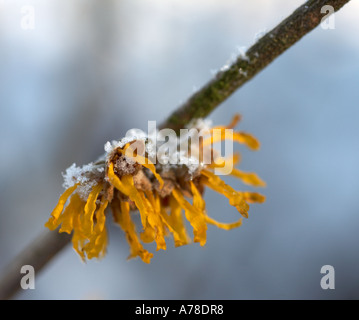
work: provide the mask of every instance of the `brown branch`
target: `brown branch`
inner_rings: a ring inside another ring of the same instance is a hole
[[[218,72],[213,79],[192,96],[181,106],[171,114],[168,118],[161,126],[161,128],[171,128],[178,131],[193,119],[206,117],[220,104],[224,101],[235,91],[250,80],[258,73],[285,51],[292,46],[304,36],[320,24],[322,19],[326,15],[321,13],[321,8],[326,5],[330,5],[337,11],[350,0],[310,0],[305,3],[296,10],[292,14],[273,29],[267,33],[248,49],[245,55],[239,56],[235,62],[224,71]]]
[[[236,90],[251,79],[282,53],[289,48],[318,25],[323,17],[320,9],[325,5],[331,5],[336,11],[351,0],[310,0],[300,7],[291,15],[260,39],[247,51],[245,56],[241,56],[225,71],[220,72],[208,83],[191,97],[162,124],[161,128],[172,128],[178,131],[193,119],[205,117]],[[69,235],[48,231],[32,242],[8,267],[7,271],[3,272],[0,281],[0,299],[10,299],[20,287],[21,274],[20,270],[23,265],[32,265],[37,273],[72,239]]]

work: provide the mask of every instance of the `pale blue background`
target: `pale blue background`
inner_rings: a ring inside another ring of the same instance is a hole
[[[257,172],[269,185],[262,191],[267,197],[267,203],[251,207],[250,217],[241,228],[230,231],[209,227],[207,244],[204,248],[194,245],[174,249],[171,241],[167,251],[156,252],[151,264],[147,266],[138,259],[127,261],[128,247],[122,231],[109,223],[110,241],[107,258],[83,264],[69,246],[36,277],[36,290],[22,292],[17,297],[23,299],[321,299],[359,298],[359,107],[359,42],[358,1],[354,0],[335,15],[336,30],[317,28],[231,97],[210,116],[216,124],[228,123],[236,111],[243,115],[241,127],[257,136],[263,145],[256,154],[239,147],[243,154],[242,169]],[[123,136],[128,129],[135,127],[146,130],[148,120],[161,121],[196,89],[209,80],[213,71],[224,65],[238,47],[251,45],[257,32],[273,27],[304,1],[294,0],[237,0],[112,0],[30,1],[2,0],[0,4],[0,151],[0,270],[31,240],[41,231],[62,190],[62,172],[74,162],[81,164],[90,162],[103,152],[104,142]],[[221,196],[208,191],[206,198],[209,214],[223,222],[237,219],[236,210]],[[333,265],[336,271],[336,289],[324,291],[320,287],[320,267],[326,264]],[[34,31],[21,30],[21,6],[34,5],[36,15]],[[232,185],[242,188],[238,181],[230,180]]]

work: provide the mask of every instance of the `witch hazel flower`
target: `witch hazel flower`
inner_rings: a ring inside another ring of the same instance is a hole
[[[207,120],[199,119],[193,121],[179,138],[173,133],[154,130],[147,134],[133,128],[122,140],[105,143],[105,153],[97,162],[78,167],[74,164],[65,171],[63,185],[65,189],[45,226],[51,230],[72,234],[72,246],[83,260],[104,257],[109,239],[106,224],[112,212],[112,219],[124,232],[130,248],[129,258],[139,257],[148,264],[154,255],[144,248],[146,243],[156,242],[157,250],[166,250],[168,237],[172,235],[175,247],[197,242],[204,247],[207,239],[207,226],[212,225],[228,230],[238,227],[242,224],[242,217],[247,218],[250,203],[264,203],[265,197],[257,192],[239,191],[225,183],[220,176],[224,174],[228,174],[238,178],[245,184],[263,188],[265,184],[255,173],[242,171],[234,167],[239,161],[239,154],[231,154],[223,158],[215,146],[224,141],[232,143],[237,142],[245,145],[252,150],[258,150],[259,144],[256,138],[246,132],[232,132],[240,119],[237,114],[228,126],[211,127]],[[207,187],[227,197],[230,205],[235,207],[242,216],[234,223],[222,223],[215,220],[208,215],[203,195]],[[132,218],[137,210],[140,216],[141,226],[136,225]],[[193,232],[193,238],[188,235],[185,219],[189,222]]]

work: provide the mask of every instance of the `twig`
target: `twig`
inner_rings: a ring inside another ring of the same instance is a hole
[[[177,131],[182,128],[193,119],[206,117],[220,104],[228,98],[232,93],[254,77],[258,73],[285,51],[293,45],[305,35],[315,28],[321,21],[325,14],[321,14],[321,8],[326,5],[332,6],[336,12],[350,0],[310,0],[301,6],[291,15],[269,32],[267,33],[248,49],[245,55],[240,55],[234,63],[223,71],[218,72],[215,77],[197,92],[188,99],[185,103],[172,113],[166,121],[162,124],[161,128],[171,128]]]
[[[178,109],[162,124],[161,128],[171,128],[177,131],[182,128],[193,119],[205,117],[236,90],[252,78],[282,53],[289,48],[318,25],[323,17],[320,9],[326,5],[331,5],[337,11],[350,0],[310,0],[300,7],[291,15],[260,39],[231,65],[227,70],[219,72],[213,79],[197,92],[183,105]],[[19,271],[23,265],[32,265],[37,272],[51,260],[72,238],[68,235],[48,231],[31,243],[8,267],[7,271],[3,272],[0,281],[0,299],[10,299],[20,287],[20,280],[22,276]]]

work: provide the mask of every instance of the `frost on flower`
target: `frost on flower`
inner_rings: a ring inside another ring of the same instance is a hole
[[[86,201],[90,193],[93,186],[103,179],[105,168],[100,165],[95,165],[92,163],[90,163],[81,167],[77,167],[75,163],[67,169],[65,174],[63,174],[64,179],[63,188],[67,189],[77,184],[78,186],[76,192],[82,199]]]
[[[63,175],[65,192],[61,195],[58,202],[45,226],[52,230],[59,228],[59,232],[72,233],[72,241],[73,247],[83,260],[104,257],[108,240],[106,224],[111,212],[114,221],[124,232],[130,248],[129,258],[139,257],[148,264],[154,255],[145,249],[145,244],[155,242],[158,250],[167,248],[166,238],[172,236],[176,247],[189,244],[192,240],[187,231],[185,220],[189,221],[193,234],[193,240],[203,246],[207,239],[206,233],[208,224],[227,230],[241,226],[243,217],[248,218],[249,204],[264,201],[265,197],[259,193],[246,191],[239,191],[226,184],[216,173],[222,171],[226,163],[235,164],[239,162],[239,155],[233,155],[222,160],[212,145],[228,139],[225,130],[234,128],[239,120],[239,116],[235,116],[231,123],[227,126],[212,127],[210,121],[198,119],[189,124],[189,129],[207,130],[207,135],[198,140],[198,147],[208,146],[210,150],[210,163],[203,161],[204,156],[200,147],[196,158],[192,151],[178,149],[178,145],[192,141],[194,131],[190,130],[177,141],[167,146],[165,141],[157,142],[158,131],[149,135],[137,130],[130,130],[130,134],[118,141],[106,142],[105,147],[106,154],[97,161],[80,167],[72,164]],[[238,220],[232,223],[219,223],[209,216],[203,196],[206,187],[223,195],[229,200],[229,204],[237,209],[241,216]],[[266,184],[254,173],[244,172],[232,166],[229,174],[240,179],[245,184],[262,188]],[[251,135],[244,132],[235,132],[229,138],[256,151],[259,147],[259,142]],[[132,219],[134,211],[139,211],[141,226],[136,225]],[[171,155],[160,149],[172,149]]]

